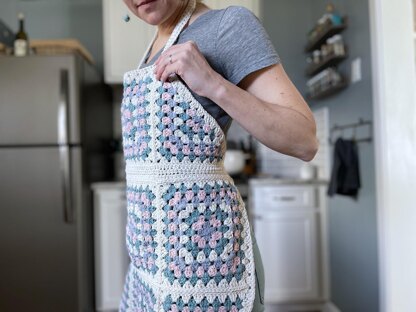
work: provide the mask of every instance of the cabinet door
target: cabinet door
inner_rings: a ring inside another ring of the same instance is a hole
[[[317,212],[311,211],[305,211],[303,212],[289,212],[259,216],[254,216],[254,226],[255,234],[264,267],[265,277],[265,301],[268,303],[279,303],[296,300],[313,299],[319,298],[318,244],[317,239],[318,235],[316,221],[317,223]]]
[[[125,193],[124,189],[113,189],[111,190],[102,190],[98,191],[94,198],[94,213],[95,275],[96,297],[96,307],[98,311],[105,311],[113,309],[117,309],[121,298],[124,282],[127,271],[129,260],[128,254],[125,242],[125,230],[127,217],[127,213]]]
[[[203,1],[206,5],[213,9],[220,9],[233,5],[242,6],[246,7],[251,10],[254,14],[260,18],[261,18],[260,9],[260,1],[258,0],[229,0],[225,1],[221,0],[207,0]]]
[[[155,27],[144,22],[130,12],[122,0],[103,0],[103,18],[104,52],[104,61],[105,83],[122,83],[123,74],[127,71],[137,68],[142,57],[151,41],[156,30]],[[123,18],[127,12],[130,16],[130,20],[127,24]]]

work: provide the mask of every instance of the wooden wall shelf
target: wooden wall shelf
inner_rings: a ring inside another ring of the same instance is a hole
[[[312,64],[307,68],[305,72],[307,76],[312,76],[325,69],[329,67],[335,66],[337,65],[347,58],[349,56],[346,54],[342,56],[330,55],[328,56],[318,64]]]
[[[338,25],[336,26],[330,25],[321,31],[321,32],[318,36],[314,41],[308,43],[305,48],[305,53],[309,53],[317,49],[329,38],[343,31],[347,28],[347,19],[345,16],[343,19],[343,23],[342,25]]]
[[[330,87],[321,91],[318,93],[313,95],[309,94],[307,96],[308,99],[315,100],[323,99],[335,94],[344,89],[348,86],[348,83],[346,79],[344,78],[341,82],[336,85]]]

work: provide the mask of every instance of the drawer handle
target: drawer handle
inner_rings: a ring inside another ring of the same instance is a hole
[[[274,196],[273,198],[274,200],[283,201],[293,201],[297,198],[293,196]]]

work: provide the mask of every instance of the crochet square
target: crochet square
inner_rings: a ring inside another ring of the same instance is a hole
[[[127,196],[127,213],[126,240],[127,248],[131,261],[135,267],[148,272],[154,275],[157,271],[156,261],[157,257],[156,250],[157,244],[156,239],[157,230],[153,227],[156,220],[152,213],[156,210],[154,202],[156,195],[150,190],[149,186],[127,186],[126,192]]]
[[[164,213],[162,220],[164,226],[162,246],[164,250],[163,258],[165,267],[161,268],[167,284],[177,287],[190,286],[196,286],[198,282],[204,285],[224,285],[223,283],[237,282],[241,280],[245,271],[245,254],[241,247],[244,243],[241,204],[237,195],[237,189],[233,184],[222,180],[188,183],[184,182],[170,184],[162,195]]]
[[[157,133],[156,135],[158,159],[165,159],[168,161],[175,157],[180,163],[186,158],[192,162],[196,160],[210,163],[222,159],[221,142],[216,128],[210,120],[212,117],[200,106],[195,106],[191,98],[187,99],[179,95],[184,93],[177,90],[173,83],[165,82],[157,88],[159,96],[156,100],[156,111],[157,121],[155,125]],[[177,87],[183,87],[182,84]]]
[[[119,306],[119,312],[135,311],[150,312],[154,312],[156,303],[156,297],[153,291],[149,285],[142,281],[135,268],[130,264],[125,280],[123,291]]]
[[[152,81],[148,76],[147,78],[137,80],[133,78],[130,82],[124,81],[123,84],[123,97],[122,104],[120,109],[121,113],[121,119],[123,146],[124,158],[127,160],[145,160],[148,158],[151,151],[149,144],[151,137],[149,132],[151,127],[149,123],[150,109],[149,102],[146,98],[150,90],[148,86]]]
[[[225,300],[221,300],[217,295],[212,302],[205,297],[201,300],[198,303],[192,295],[191,299],[187,302],[181,297],[174,299],[169,294],[165,299],[163,305],[164,311],[175,312],[239,312],[242,308],[242,302],[241,298],[237,296],[235,300],[230,299],[230,297],[226,296]]]

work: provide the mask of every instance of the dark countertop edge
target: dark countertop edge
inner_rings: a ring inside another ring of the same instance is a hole
[[[258,177],[254,178],[249,178],[248,181],[249,184],[258,185],[270,184],[274,184],[285,185],[283,184],[291,185],[296,184],[305,185],[313,185],[320,184],[324,185],[329,183],[329,181],[325,179],[321,179],[317,178],[305,180],[306,179],[294,178],[272,177]]]

